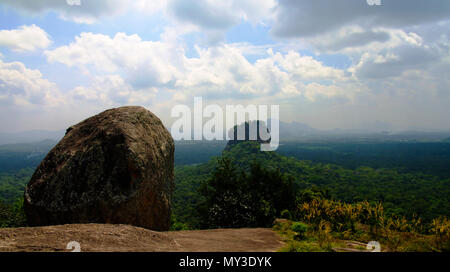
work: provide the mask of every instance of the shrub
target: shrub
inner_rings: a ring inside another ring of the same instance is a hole
[[[190,230],[190,228],[186,223],[180,222],[177,220],[176,215],[175,217],[172,213],[171,218],[171,222],[170,231],[177,231],[186,230]]]
[[[26,226],[26,219],[23,207],[23,198],[21,198],[17,200],[12,204],[7,204],[0,202],[0,228],[9,228],[22,227]]]
[[[280,250],[282,252],[322,252],[325,250],[321,248],[316,244],[316,243],[304,241],[291,241],[288,245]]]
[[[440,251],[449,252],[450,250],[450,220],[445,217],[439,217],[441,218],[434,219],[432,223],[432,232],[434,233],[435,239],[436,248]]]
[[[292,224],[291,229],[291,230],[295,232],[296,234],[294,237],[295,240],[300,240],[305,238],[305,235],[309,228],[308,225],[305,224],[301,222],[296,222]]]
[[[291,214],[289,210],[286,209],[282,211],[280,215],[280,216],[282,219],[286,219],[291,220],[292,218]]]

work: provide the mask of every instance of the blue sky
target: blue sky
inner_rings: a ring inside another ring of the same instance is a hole
[[[320,129],[353,129],[383,123],[390,129],[450,130],[450,100],[450,2],[445,0],[382,0],[382,6],[368,6],[366,0],[322,0],[318,1],[270,0],[164,0],[160,1],[138,0],[82,0],[79,6],[68,5],[66,0],[1,0],[0,5],[0,133],[38,129],[57,130],[63,129],[89,116],[110,108],[126,105],[141,105],[156,113],[168,126],[172,121],[169,110],[177,104],[193,104],[193,96],[202,96],[207,104],[279,104],[281,120],[301,122]]]

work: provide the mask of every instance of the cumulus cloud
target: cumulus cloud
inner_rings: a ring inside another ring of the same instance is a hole
[[[430,65],[434,65],[447,55],[444,39],[448,41],[448,37],[441,36],[449,31],[445,29],[450,19],[450,2],[443,0],[422,1],[418,0],[382,0],[382,6],[371,6],[362,0],[354,0],[336,1],[330,0],[304,1],[280,0],[276,10],[275,20],[271,31],[274,36],[281,38],[291,38],[306,44],[309,48],[318,53],[344,54],[352,60],[352,67],[348,70],[361,79],[372,78],[380,79],[399,75],[403,72],[416,69],[427,70]]]
[[[82,6],[69,6],[62,0],[43,0],[39,1],[5,0],[4,3],[33,14],[54,11],[64,19],[84,23],[93,23],[100,18],[126,14],[139,16],[158,12],[162,15],[164,32],[159,41],[142,40],[141,36],[118,33],[112,36],[85,32],[78,35],[73,42],[44,52],[49,65],[57,63],[72,67],[71,72],[79,70],[88,81],[75,87],[71,85],[62,93],[38,71],[30,69],[20,62],[0,62],[0,105],[11,105],[18,109],[64,104],[65,111],[59,106],[58,111],[64,112],[75,122],[90,115],[107,108],[129,104],[144,105],[159,114],[164,110],[169,112],[174,103],[190,103],[194,94],[216,103],[279,103],[283,105],[281,114],[286,121],[300,120],[307,115],[315,125],[326,127],[366,120],[391,120],[396,124],[406,124],[414,118],[428,123],[436,116],[444,123],[450,98],[448,89],[450,77],[450,15],[449,1],[382,0],[383,6],[368,6],[365,0],[318,0],[314,1],[266,0],[219,1],[215,0],[166,0],[162,1],[82,0]],[[217,43],[212,46],[199,46],[184,34],[195,32],[205,33],[209,41],[223,41],[226,31],[243,22],[268,25],[277,44],[252,44],[251,40],[235,44]],[[50,40],[45,31],[34,26],[0,31],[0,44],[16,51],[30,51],[49,47]],[[334,57],[327,54],[337,54],[339,58],[348,58],[347,69],[324,65]]]
[[[276,0],[235,0],[229,1],[207,0],[162,0],[158,1],[148,0],[127,1],[123,0],[81,0],[81,5],[68,5],[65,0],[36,0],[32,1],[24,0],[4,0],[3,3],[30,13],[35,14],[51,11],[55,11],[59,13],[61,18],[74,21],[80,23],[93,23],[103,17],[120,15],[127,12],[138,13],[146,15],[161,12],[168,15],[175,23],[188,24],[198,27],[199,30],[204,30],[210,34],[219,35],[224,31],[237,24],[242,20],[249,21],[253,23],[260,23],[270,18],[276,5]]]
[[[13,106],[55,106],[62,102],[61,96],[59,94],[56,85],[43,77],[39,70],[28,69],[22,62],[5,62],[0,59],[0,103],[4,105]]]
[[[54,11],[59,13],[61,18],[74,21],[80,23],[94,23],[99,17],[116,15],[128,10],[129,5],[129,1],[123,0],[81,0],[81,5],[70,5],[64,0],[35,0],[31,1],[27,0],[3,0],[2,2],[6,4],[32,14],[37,14],[50,11]]]
[[[124,73],[126,79],[134,88],[141,89],[157,86],[164,86],[172,84],[180,72],[178,68],[183,61],[184,56],[184,52],[183,48],[171,43],[144,41],[137,35],[127,35],[124,33],[118,33],[112,38],[106,35],[89,33],[83,33],[76,37],[76,41],[67,46],[63,46],[51,51],[46,51],[45,54],[49,62],[57,62],[62,63],[70,67],[78,67],[87,72],[91,70],[102,73],[115,73],[120,72]]]
[[[187,57],[182,46],[178,43],[169,40],[156,42],[144,41],[137,35],[127,35],[123,33],[119,33],[112,37],[100,34],[82,33],[72,44],[44,52],[49,62],[57,62],[73,67],[77,67],[86,73],[103,74],[109,76],[95,79],[92,86],[76,88],[73,93],[75,97],[90,100],[112,101],[122,98],[136,97],[135,91],[143,95],[152,94],[157,91],[173,93],[179,99],[186,96],[201,95],[206,98],[217,99],[233,98],[238,99],[253,99],[258,97],[283,96],[302,96],[309,100],[314,98],[314,89],[307,85],[313,82],[321,86],[324,80],[338,85],[349,80],[348,75],[345,71],[326,66],[309,56],[304,56],[292,51],[285,54],[278,53],[268,50],[265,55],[254,63],[250,63],[243,54],[241,48],[226,44],[219,46],[204,48],[196,47],[198,57]],[[341,91],[323,91],[327,88],[323,88],[317,91],[318,95],[329,97],[349,94]],[[112,97],[115,92],[123,92],[117,97]],[[133,92],[132,97],[127,92]]]
[[[428,70],[429,66],[438,62],[439,62],[439,55],[437,55],[430,50],[420,47],[402,46],[404,47],[398,47],[393,50],[389,50],[386,52],[382,52],[375,54],[368,53],[363,55],[360,61],[355,68],[357,78],[385,79],[389,77],[397,76],[403,72],[409,70],[420,70],[424,71]]]
[[[365,28],[382,27],[398,28],[433,22],[437,22],[450,19],[450,2],[445,0],[431,0],[427,1],[417,0],[382,0],[382,6],[369,6],[365,0],[345,0],[341,1],[329,0],[306,1],[286,0],[280,0],[276,10],[276,19],[272,31],[275,36],[288,38],[313,36],[336,30],[342,27],[350,25],[357,25]]]
[[[233,14],[231,9],[229,7],[230,3],[223,1],[193,0],[191,1],[175,0],[170,2],[169,8],[170,10],[176,18],[183,22],[188,22],[202,27],[208,29],[225,29],[235,24],[240,20],[239,15]]]
[[[391,37],[387,32],[383,31],[379,31],[369,30],[365,31],[358,28],[352,27],[341,29],[342,30],[332,34],[324,35],[312,40],[312,42],[319,51],[328,52],[340,52],[345,51],[348,49],[359,48],[363,47],[367,45],[373,45],[373,43],[382,44],[386,43]]]
[[[205,36],[207,44],[214,45],[223,41],[228,30],[244,21],[254,24],[264,24],[272,18],[273,12],[276,5],[276,0],[233,0],[229,1],[211,0],[168,0],[164,10],[173,26],[180,28],[190,27],[192,31],[202,32]]]
[[[423,46],[423,38],[414,32],[406,32],[402,29],[382,28],[364,29],[358,26],[346,26],[337,31],[306,39],[317,51],[329,53],[343,53],[349,55],[361,54],[367,52],[373,52],[397,47],[406,45],[417,46]]]
[[[73,21],[77,23],[92,24],[97,22],[103,18],[126,15],[139,16],[149,16],[156,13],[162,15],[164,26],[178,29],[182,29],[177,32],[198,32],[204,34],[206,44],[216,44],[222,42],[225,37],[226,31],[244,21],[254,24],[264,24],[272,19],[274,8],[277,4],[276,0],[233,0],[229,1],[209,0],[138,0],[134,1],[118,0],[81,0],[81,5],[68,5],[65,0],[36,0],[32,1],[24,0],[4,0],[3,3],[24,12],[31,14],[40,14],[50,12],[56,12],[61,19]]]
[[[271,51],[270,53],[274,58],[279,65],[292,76],[296,76],[302,80],[336,80],[343,79],[345,72],[342,70],[331,67],[324,66],[322,63],[316,60],[310,56],[301,56],[299,53],[292,51],[283,56],[281,53],[276,53],[274,56]]]
[[[107,105],[122,104],[127,104],[132,88],[126,84],[122,78],[118,75],[111,75],[107,76],[95,76],[92,81],[92,85],[88,87],[83,86],[79,86],[73,89],[70,95],[76,100],[91,102]]]
[[[95,76],[89,86],[78,86],[69,92],[68,97],[72,101],[77,104],[80,103],[90,103],[94,105],[99,105],[103,107],[113,107],[131,104],[150,104],[155,95],[156,91],[155,89],[149,89],[145,91],[135,91],[132,86],[126,83],[124,79],[119,75],[114,75],[99,76]]]
[[[386,33],[390,38],[385,41],[374,41],[365,45],[348,47],[335,51],[331,49],[333,44],[333,40],[337,41],[348,36],[349,31],[347,30],[325,35],[320,39],[311,39],[311,43],[327,52],[337,52],[345,54],[353,59],[353,65],[347,70],[360,80],[371,79],[380,80],[398,76],[407,71],[429,71],[433,67],[440,66],[448,54],[448,46],[447,49],[444,41],[447,37],[441,37],[441,40],[426,39],[414,32],[408,32],[398,29],[375,28],[375,33]],[[352,31],[359,33],[360,29],[357,27],[351,27]]]
[[[338,25],[326,26],[326,22],[317,27],[325,27],[315,33],[302,33],[298,36],[294,35],[297,40],[309,45],[309,47],[317,53],[342,54],[348,57],[352,63],[346,72],[352,74],[355,79],[368,86],[375,93],[379,91],[379,86],[373,86],[371,80],[382,80],[387,81],[393,78],[401,78],[405,75],[414,72],[425,75],[431,71],[443,73],[448,77],[448,71],[445,64],[450,52],[449,48],[448,21],[440,22],[447,18],[437,13],[436,17],[427,16],[429,9],[436,8],[436,1],[432,1],[430,5],[424,8],[424,14],[419,15],[416,22],[411,22],[407,19],[401,20],[406,26],[398,29],[394,23],[366,24],[368,22],[360,19],[356,16],[350,20],[343,19]],[[405,15],[398,10],[377,14],[366,18],[368,21],[375,17],[380,20],[394,11],[398,12],[398,17],[408,17],[414,8],[418,12],[422,4],[413,8],[409,7],[405,9]],[[442,82],[442,76],[432,79],[436,82]],[[357,8],[356,2],[348,8]],[[442,4],[441,8],[445,10],[448,4]],[[398,93],[394,87],[389,93]],[[430,25],[420,23],[435,21]],[[316,20],[313,18],[306,18],[305,21]],[[382,8],[386,7],[376,7],[368,6],[368,8]],[[322,71],[326,77],[333,78]],[[391,2],[382,2],[387,5]],[[288,62],[290,66],[294,62]],[[313,71],[310,67],[307,71]],[[306,70],[301,74],[307,74]],[[311,4],[310,8],[315,6]]]
[[[56,84],[45,78],[39,70],[27,68],[25,64],[18,62],[5,62],[0,59],[0,116],[4,117],[9,116],[15,118],[0,118],[1,125],[11,130],[34,129],[37,123],[40,129],[61,129],[106,109],[126,105],[151,105],[156,93],[155,89],[150,89],[145,92],[135,90],[118,75],[93,76],[91,83],[87,86],[78,86],[67,92],[61,91]]]
[[[48,47],[51,43],[49,36],[44,30],[34,24],[30,26],[23,25],[17,29],[9,30],[0,30],[0,46],[6,47],[14,51],[22,52],[23,51],[33,51],[39,49],[44,49]]]
[[[210,0],[170,0],[168,6],[169,13],[173,14],[175,18],[182,22],[190,23],[205,29],[223,30],[229,28],[243,20],[250,21],[254,23],[258,23],[270,17],[276,4],[275,0],[234,0],[230,1]]]

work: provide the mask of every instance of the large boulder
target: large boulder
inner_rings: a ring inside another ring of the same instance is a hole
[[[63,139],[51,150],[38,167],[25,189],[24,206],[28,222],[31,226],[54,225],[76,223],[98,223],[129,224],[155,230],[169,230],[171,199],[174,186],[174,143],[170,134],[157,117],[145,108],[133,106],[128,106],[109,110],[92,117],[68,129]]]

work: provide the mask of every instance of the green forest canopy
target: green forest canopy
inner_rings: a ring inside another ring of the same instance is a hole
[[[365,200],[375,203],[381,201],[387,213],[410,217],[416,214],[426,221],[442,215],[450,216],[450,179],[445,179],[417,172],[401,173],[394,169],[374,169],[370,167],[359,167],[355,169],[346,169],[340,166],[331,164],[314,163],[310,161],[301,161],[291,157],[283,156],[275,152],[259,152],[259,144],[252,142],[243,142],[224,152],[221,157],[231,159],[238,168],[248,171],[252,162],[257,162],[265,168],[274,170],[278,169],[282,172],[292,176],[297,190],[301,190],[315,186],[327,190],[332,198],[349,203],[353,203]],[[176,188],[173,200],[173,212],[178,221],[186,223],[193,227],[199,227],[198,204],[205,200],[199,193],[199,189],[203,183],[207,181],[217,165],[217,158],[213,158],[208,163],[192,166],[179,166],[175,167]]]

